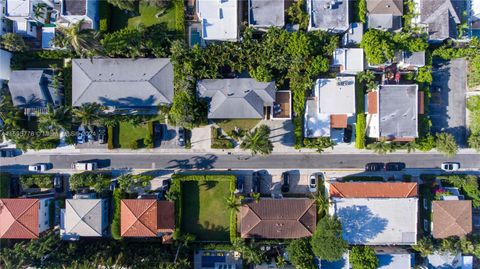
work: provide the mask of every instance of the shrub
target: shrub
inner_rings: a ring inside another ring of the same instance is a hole
[[[183,0],[174,0],[175,16],[175,28],[179,33],[183,35],[185,31],[185,13],[184,11],[185,9]]]
[[[446,176],[437,176],[443,182],[453,186],[460,189],[463,194],[469,199],[471,199],[474,207],[480,207],[480,191],[477,179],[477,176],[473,175],[450,175]]]
[[[363,114],[357,114],[356,130],[355,137],[355,146],[357,149],[361,149],[365,148],[365,142],[366,122],[366,116]]]
[[[92,188],[99,193],[108,188],[111,180],[111,175],[104,174],[100,173],[86,172],[77,174],[73,174],[70,178],[70,188],[76,191],[81,188]]]
[[[422,138],[417,138],[415,145],[418,150],[426,152],[432,150],[434,147],[435,149],[435,139],[433,135],[428,134],[428,135]]]
[[[334,145],[335,145],[333,141],[332,141],[330,137],[320,137],[318,138],[305,138],[303,142],[304,142],[304,147],[307,148],[314,148],[320,153],[324,151],[324,149],[331,148],[333,149]]]
[[[303,119],[301,116],[296,116],[293,120],[294,127],[295,143],[295,149],[300,149],[303,145],[303,129],[302,125]]]
[[[154,137],[153,122],[151,121],[150,120],[147,124],[147,132],[146,136],[143,141],[144,145],[148,148],[153,148],[154,146],[153,135]]]
[[[476,150],[478,152],[480,152],[480,134],[471,134],[468,139],[468,145],[472,148]]]
[[[109,125],[107,133],[108,137],[108,141],[107,139],[108,145],[108,149],[110,150],[114,149],[114,145],[113,136],[114,129],[111,125],[110,127]]]
[[[367,6],[366,1],[367,0],[359,0],[355,3],[357,3],[357,19],[359,22],[366,23]]]
[[[20,178],[20,183],[22,187],[22,189],[33,188],[31,187],[46,188],[53,188],[53,179],[54,175],[52,174],[33,174],[31,175],[21,175]]]
[[[458,151],[458,146],[456,142],[455,138],[452,134],[446,133],[438,133],[436,137],[436,149],[440,152],[444,154],[445,156],[452,157],[456,155]]]
[[[229,228],[230,242],[232,243],[238,238],[237,231],[237,213],[235,210],[231,210],[230,215],[230,223]]]
[[[219,134],[219,129],[213,126],[211,128],[211,148],[214,149],[230,149],[234,148],[234,145],[232,141],[220,135]]]
[[[315,269],[314,262],[314,256],[308,238],[301,238],[299,239],[295,239],[291,241],[286,250],[288,254],[289,259],[293,265],[297,268],[306,269]]]
[[[120,240],[122,239],[121,235],[120,226],[121,203],[121,199],[126,197],[126,194],[121,191],[121,190],[117,188],[113,192],[112,198],[113,202],[113,208],[114,206],[113,213],[113,217],[111,226],[111,230],[112,238],[116,240]]]
[[[138,140],[134,140],[130,142],[129,147],[130,149],[135,150],[139,148],[140,146],[140,144]]]
[[[374,269],[378,268],[379,262],[374,250],[374,249],[368,246],[353,246],[349,254],[349,259],[352,265],[352,269]]]

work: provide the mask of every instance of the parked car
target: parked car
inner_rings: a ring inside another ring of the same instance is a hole
[[[347,125],[347,128],[344,129],[343,140],[344,143],[351,143],[352,136],[353,130],[352,132],[352,127],[351,125]]]
[[[236,188],[235,192],[236,194],[240,194],[244,192],[244,178],[240,177],[237,177],[236,184]]]
[[[80,126],[79,127],[77,131],[77,144],[84,144],[82,143],[86,142],[85,135],[85,130],[83,126],[82,125]]]
[[[178,130],[178,138],[177,142],[178,146],[182,146],[181,147],[185,146],[185,129],[182,127],[181,126]]]
[[[406,164],[402,162],[390,162],[385,165],[385,170],[388,171],[401,171],[405,169],[406,168]]]
[[[61,176],[57,174],[57,175],[54,176],[54,181],[53,179],[54,185],[54,187],[57,192],[62,192],[63,190],[63,180],[62,176]]]
[[[317,174],[311,174],[309,180],[309,191],[312,193],[316,193],[318,190],[318,179]]]
[[[282,175],[282,182],[281,191],[284,192],[289,192],[290,188],[290,176],[289,172],[283,172]]]
[[[92,171],[97,169],[97,162],[91,161],[85,161],[81,162],[77,162],[72,164],[72,168],[76,170],[87,171]]]
[[[365,166],[365,171],[372,172],[378,171],[382,171],[385,167],[385,164],[383,163],[377,162],[379,163],[367,163]]]
[[[0,157],[4,158],[8,158],[15,157],[16,155],[16,149],[1,149],[0,152]]]
[[[170,179],[166,179],[162,181],[162,191],[166,193],[170,188],[171,184],[171,180]]]
[[[251,192],[254,193],[260,193],[261,191],[261,185],[262,177],[260,172],[258,171],[257,171],[252,174],[252,187]]]
[[[456,162],[445,162],[441,164],[441,169],[445,171],[450,172],[456,171],[460,169],[460,163]]]
[[[98,140],[100,144],[104,144],[107,143],[107,129],[104,127],[102,126],[98,128]]]
[[[153,124],[154,130],[154,139],[158,139],[159,140],[163,139],[163,133],[164,126],[158,122],[156,122]]]
[[[38,164],[29,165],[28,167],[28,171],[38,172],[42,172],[48,170],[49,168],[48,164],[40,163],[36,163]]]

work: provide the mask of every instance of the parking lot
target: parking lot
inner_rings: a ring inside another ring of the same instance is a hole
[[[429,108],[429,113],[432,123],[432,132],[446,132],[454,135],[459,145],[466,145],[466,90],[467,86],[466,82],[467,64],[465,59],[457,59],[449,61],[434,61],[432,74],[433,78],[433,82],[431,88],[431,96]]]

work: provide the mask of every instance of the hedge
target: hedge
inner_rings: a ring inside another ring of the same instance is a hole
[[[362,182],[369,181],[384,181],[384,178],[379,176],[345,176],[347,177],[343,177],[343,181],[358,181]]]
[[[154,147],[154,143],[153,139],[154,135],[153,121],[149,121],[148,123],[147,121],[147,132],[146,136],[143,141],[144,145],[148,148],[152,148]]]
[[[237,213],[235,210],[231,209],[230,216],[229,234],[230,238],[230,242],[232,243],[238,238],[237,231]]]
[[[294,148],[296,149],[300,149],[303,145],[303,133],[302,118],[301,116],[297,116],[293,118],[294,130],[295,143]]]
[[[230,149],[234,148],[234,146],[233,142],[229,139],[225,138],[223,135],[219,135],[219,129],[213,126],[211,128],[211,148],[214,149]]]
[[[366,118],[365,114],[361,113],[359,114],[357,114],[356,129],[355,140],[355,146],[357,149],[361,149],[365,148],[365,142],[366,122]]]
[[[105,32],[109,31],[109,22],[111,14],[111,10],[108,1],[100,1],[99,4],[99,14],[100,18],[99,23],[99,31],[101,32]]]
[[[112,126],[109,126],[108,129],[107,133],[108,139],[107,138],[108,142],[108,149],[110,150],[114,149],[113,132],[114,130]]]
[[[113,191],[112,200],[114,209],[113,210],[113,217],[111,227],[111,232],[112,238],[116,240],[120,240],[122,239],[120,229],[120,219],[121,203],[121,199],[125,197],[126,195],[118,188]]]
[[[73,190],[77,190],[84,187],[88,188],[94,188],[96,192],[100,193],[101,192],[109,187],[111,179],[111,175],[107,174],[88,172],[82,172],[84,173],[74,174],[70,177],[70,188]]]
[[[179,34],[182,34],[182,36],[185,32],[185,10],[184,1],[182,0],[174,0],[175,16],[175,30],[179,32]]]
[[[20,178],[20,182],[22,189],[26,189],[35,187],[42,188],[53,188],[53,179],[54,175],[52,174],[32,174],[28,175],[21,175]]]

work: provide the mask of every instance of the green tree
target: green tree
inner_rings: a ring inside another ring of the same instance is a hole
[[[480,134],[471,134],[468,139],[468,145],[472,148],[476,150],[478,152],[480,152]]]
[[[312,195],[312,198],[315,202],[319,216],[323,216],[327,214],[330,204],[329,200],[323,193],[320,193]]]
[[[266,125],[262,125],[247,133],[240,145],[241,149],[247,150],[247,149],[251,151],[253,155],[259,154],[266,155],[270,154],[273,149],[273,143],[269,140],[270,132],[270,128]]]
[[[444,154],[445,156],[452,157],[456,155],[458,151],[458,146],[456,142],[455,138],[452,134],[446,133],[440,133],[436,135],[436,148],[439,152]]]
[[[431,72],[431,66],[429,66],[419,67],[418,72],[416,77],[416,81],[419,83],[422,83],[431,84],[433,80]]]
[[[360,45],[364,50],[367,59],[370,64],[374,65],[378,65],[383,64],[388,60],[393,59],[395,49],[395,45],[393,41],[390,33],[380,30],[373,29],[369,29],[364,35]]]
[[[27,48],[24,41],[22,37],[14,33],[5,33],[7,34],[3,34],[0,38],[0,43],[4,49],[13,52],[21,52],[26,50]]]
[[[368,246],[353,246],[349,254],[349,259],[353,269],[374,269],[378,268],[379,264],[379,261],[376,255],[374,249]]]
[[[451,237],[445,238],[440,241],[439,250],[442,253],[456,254],[456,253],[460,248],[460,246],[458,238],[453,236]]]
[[[248,264],[261,264],[264,258],[262,253],[256,249],[253,248],[247,245],[242,239],[238,238],[237,237],[232,243],[234,249],[242,254],[242,257],[244,261]]]
[[[415,251],[419,252],[422,257],[426,257],[434,252],[434,247],[432,239],[429,237],[423,237],[417,241],[417,244],[412,246],[412,247]]]
[[[39,128],[45,131],[49,130],[54,131],[66,130],[70,129],[71,121],[71,108],[66,106],[62,106],[55,109],[50,103],[47,107],[47,113],[41,114],[38,115],[38,120]]]
[[[316,229],[311,240],[312,249],[314,254],[318,257],[325,260],[330,261],[336,261],[340,259],[346,251],[348,247],[348,243],[342,238],[342,225],[340,221],[337,217],[327,215],[319,221]]]
[[[73,112],[74,116],[75,119],[82,124],[87,126],[91,126],[95,121],[99,119],[103,109],[103,108],[104,107],[97,103],[83,103],[82,106],[74,108]]]
[[[225,198],[227,203],[226,204],[228,209],[238,212],[240,209],[241,204],[235,196],[236,195],[231,195]]]
[[[295,239],[291,241],[286,250],[288,254],[288,257],[291,263],[298,269],[314,269],[315,267],[313,262],[314,258],[309,238],[303,237],[305,238]]]
[[[403,145],[403,148],[407,150],[407,153],[415,152],[415,151],[418,146],[416,142],[414,141],[410,141],[412,142],[407,142],[407,143]]]
[[[383,139],[368,145],[368,148],[372,150],[376,153],[382,155],[396,151],[395,150],[395,148],[392,143],[387,141]]]
[[[287,11],[287,14],[290,21],[295,24],[299,24],[299,28],[302,30],[307,30],[309,20],[309,16],[305,10],[305,0],[297,0],[291,5]]]
[[[58,34],[53,41],[56,46],[69,48],[74,51],[81,56],[92,56],[95,51],[99,49],[98,38],[98,33],[91,29],[86,29],[81,26],[86,22],[82,19],[82,20],[72,24],[68,27],[66,27],[59,25],[57,26]]]
[[[357,18],[359,22],[366,23],[367,7],[367,5],[366,0],[358,0],[357,3]]]

